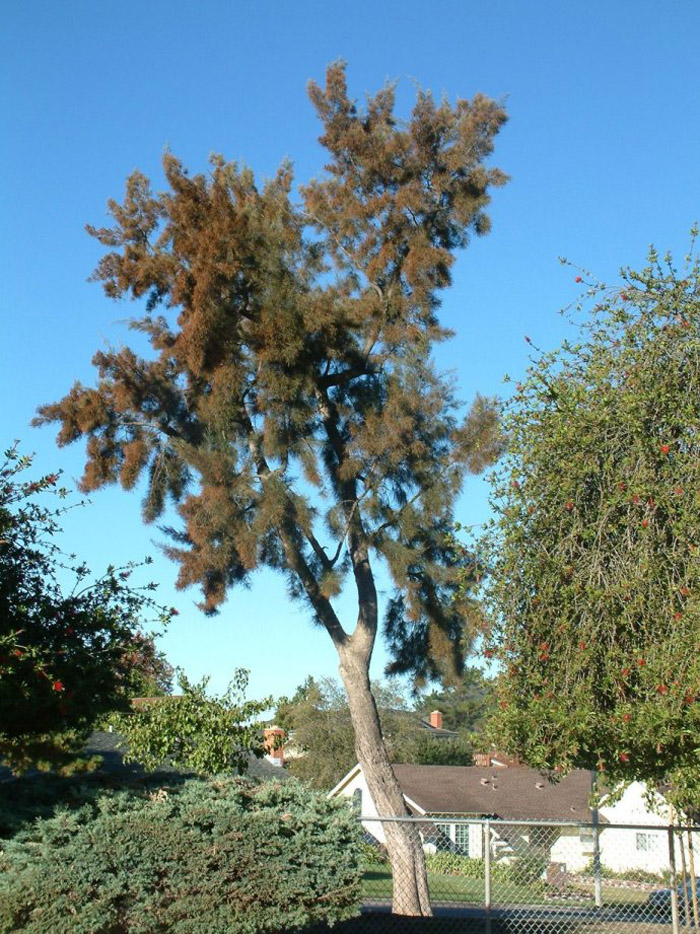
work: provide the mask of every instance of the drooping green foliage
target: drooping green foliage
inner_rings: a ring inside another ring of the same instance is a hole
[[[206,610],[215,612],[229,589],[263,565],[286,572],[292,596],[303,596],[339,646],[347,638],[331,602],[351,569],[361,593],[365,621],[373,635],[370,554],[384,559],[397,589],[387,617],[387,634],[395,656],[394,669],[426,677],[460,663],[470,639],[456,582],[456,551],[449,543],[453,504],[465,471],[480,471],[500,450],[493,403],[479,397],[464,419],[449,380],[434,371],[430,350],[450,335],[438,322],[439,291],[448,286],[455,251],[489,229],[489,190],[507,180],[502,171],[484,166],[505,118],[503,107],[481,95],[450,105],[420,91],[410,119],[402,124],[394,114],[394,88],[387,86],[360,108],[348,96],[343,65],[329,67],[325,89],[311,82],[309,92],[324,129],[320,140],[329,155],[325,175],[301,189],[301,204],[293,203],[290,165],[259,188],[250,170],[214,157],[209,175],[190,175],[172,154],[163,159],[168,191],[156,194],[138,171],[129,178],[123,203],[109,202],[114,226],[88,230],[109,250],[94,273],[110,297],[145,300],[145,313],[131,324],[149,338],[154,354],[143,359],[127,348],[94,355],[100,378],[95,389],[76,384],[62,401],[42,407],[38,422],[60,422],[59,444],[87,438],[86,490],[117,482],[129,490],[145,475],[144,519],[158,519],[172,500],[183,521],[168,552],[180,565],[179,586],[201,585]]]
[[[519,385],[504,417],[510,452],[494,479],[495,520],[490,539],[490,598],[494,616],[488,655],[495,654],[503,665],[496,736],[531,765],[547,768],[598,768],[611,780],[684,780],[700,774],[700,448],[700,268],[691,251],[681,272],[651,251],[649,265],[641,271],[623,270],[619,288],[585,282],[596,305],[583,324],[579,343],[566,343],[554,353],[536,353],[523,385]]]
[[[214,781],[189,780],[138,793],[134,789],[100,796],[77,811],[38,821],[4,846],[0,879],[0,930],[26,934],[71,934],[75,932],[147,934],[200,931],[216,934],[253,934],[298,929],[314,923],[333,923],[358,914],[361,871],[359,867],[361,830],[351,809],[291,782],[256,785],[241,780],[221,779]]]
[[[18,455],[16,445],[8,450],[0,467],[0,760],[19,772],[29,768],[83,768],[89,764],[80,756],[84,741],[98,719],[113,709],[127,709],[133,687],[157,671],[162,675],[165,671],[151,637],[141,629],[145,613],[166,621],[171,611],[157,606],[152,597],[153,585],[134,588],[127,582],[137,565],[109,569],[99,580],[91,580],[88,568],[62,552],[56,540],[65,508],[53,509],[43,504],[51,494],[64,498],[68,491],[57,488],[58,473],[31,480],[21,479],[31,465],[31,457]],[[73,587],[67,590],[64,583],[73,575]]]
[[[249,673],[243,669],[238,669],[224,694],[219,696],[207,694],[208,678],[193,685],[181,671],[178,676],[179,695],[143,699],[130,713],[112,716],[112,724],[125,740],[125,761],[139,762],[146,770],[154,770],[165,764],[204,775],[235,772],[241,775],[247,770],[251,755],[260,758],[264,755],[262,724],[256,718],[271,705],[271,698],[255,701],[244,699]]]

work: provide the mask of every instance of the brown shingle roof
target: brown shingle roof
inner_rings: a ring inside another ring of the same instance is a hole
[[[588,803],[591,787],[590,771],[575,770],[555,784],[550,783],[539,771],[523,767],[499,768],[486,768],[461,766],[395,765],[394,770],[402,790],[405,795],[427,813],[491,815],[506,819],[533,819],[590,821],[592,816]]]

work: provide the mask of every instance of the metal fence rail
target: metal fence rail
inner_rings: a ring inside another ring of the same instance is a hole
[[[700,871],[700,826],[670,826],[663,824],[629,824],[481,819],[445,814],[434,814],[409,818],[360,817],[365,830],[363,912],[377,914],[377,927],[383,923],[381,914],[390,911],[394,890],[412,883],[413,875],[392,867],[384,845],[389,824],[404,823],[425,852],[430,903],[441,933],[455,931],[491,934],[676,934],[699,931]]]

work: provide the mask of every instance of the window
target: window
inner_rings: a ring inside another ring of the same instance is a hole
[[[652,851],[655,847],[656,841],[656,837],[654,833],[636,832],[636,851]]]
[[[458,824],[446,822],[440,822],[435,824],[435,837],[434,842],[438,851],[447,851],[469,856],[469,824]]]
[[[470,828],[468,824],[459,824],[454,825],[455,835],[455,848],[458,853],[467,856],[469,855],[469,832]]]
[[[361,788],[356,788],[354,792],[352,797],[353,805],[356,814],[361,815],[362,813],[362,802],[363,794]]]

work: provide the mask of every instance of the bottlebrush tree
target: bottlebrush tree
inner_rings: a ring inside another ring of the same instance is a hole
[[[109,569],[99,580],[91,579],[88,568],[62,552],[56,540],[64,509],[46,506],[46,497],[52,494],[64,497],[67,491],[58,487],[59,473],[30,480],[24,478],[31,467],[31,457],[18,455],[16,446],[8,450],[0,467],[0,761],[18,772],[33,768],[69,771],[88,765],[82,754],[83,744],[99,718],[112,710],[128,709],[134,687],[160,680],[159,690],[167,688],[167,665],[155,649],[151,636],[140,628],[145,614],[166,622],[172,611],[157,606],[153,599],[154,584],[135,589],[127,583],[136,565]]]
[[[499,741],[532,765],[548,769],[590,768],[604,771],[610,781],[640,779],[651,783],[700,772],[700,281],[698,263],[691,250],[682,273],[652,252],[648,266],[641,271],[623,270],[621,287],[609,288],[580,275],[596,305],[580,328],[580,340],[550,353],[536,353],[526,379],[518,387],[503,416],[510,450],[494,477],[494,521],[487,540],[492,628],[485,652],[503,663],[496,731]]]
[[[229,590],[264,565],[286,574],[292,597],[304,599],[337,648],[355,730],[356,750],[378,810],[390,816],[406,812],[384,745],[367,674],[380,620],[374,566],[384,561],[396,586],[386,624],[397,670],[433,675],[447,659],[459,664],[470,641],[456,595],[455,550],[445,542],[465,470],[479,471],[499,450],[492,404],[479,398],[465,420],[449,381],[434,370],[432,350],[449,335],[438,320],[439,292],[448,286],[455,253],[474,234],[488,233],[490,189],[505,182],[504,173],[485,165],[506,115],[501,105],[481,95],[449,105],[422,91],[406,124],[394,116],[394,88],[387,86],[360,108],[348,97],[344,66],[335,63],[327,72],[326,87],[310,84],[310,96],[323,125],[321,143],[329,155],[325,174],[301,189],[301,203],[292,200],[292,169],[287,163],[261,188],[249,170],[215,157],[210,174],[191,176],[171,154],[163,162],[169,190],[156,195],[140,172],[129,177],[124,203],[110,203],[114,227],[90,231],[109,249],[95,273],[109,296],[145,299],[145,312],[133,325],[150,339],[153,353],[144,359],[128,349],[95,355],[100,378],[95,389],[76,385],[63,400],[40,409],[40,422],[60,422],[59,444],[87,437],[86,489],[118,482],[127,490],[146,477],[145,520],[158,518],[169,500],[177,504],[181,523],[169,553],[180,565],[179,586],[201,585],[206,610],[215,611]],[[403,914],[430,913],[419,835],[397,822],[386,830],[395,871],[394,909]],[[357,591],[358,615],[349,625],[338,617],[332,600],[348,580]]]

